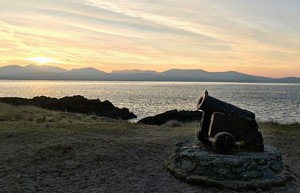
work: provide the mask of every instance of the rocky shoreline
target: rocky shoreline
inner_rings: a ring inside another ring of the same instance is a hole
[[[127,108],[119,108],[115,106],[108,100],[102,101],[98,99],[88,99],[79,95],[74,96],[68,96],[61,98],[54,98],[43,96],[38,96],[31,99],[15,97],[0,97],[0,103],[5,103],[10,104],[16,106],[24,105],[28,105],[40,107],[45,109],[59,111],[75,113],[79,113],[89,115],[96,115],[102,117],[106,117],[116,119],[128,120],[137,118],[137,116]],[[167,111],[163,113],[158,114],[154,116],[149,116],[142,119],[137,122],[142,123],[148,125],[163,125],[169,121],[174,120],[182,123],[186,123],[190,122],[199,121],[202,115],[200,111],[194,111],[182,110],[172,109],[174,110]]]
[[[4,97],[0,98],[0,102],[10,104],[16,106],[24,105],[28,105],[40,107],[46,109],[67,112],[76,113],[80,113],[90,115],[95,115],[103,117],[107,117],[115,119],[129,120],[138,117],[134,113],[130,112],[128,108],[124,108],[120,109],[121,108],[116,107],[109,101],[103,101],[103,102],[98,99],[88,99],[82,96],[78,95],[76,96],[70,96],[72,97],[67,96],[59,99],[57,98],[53,98],[44,96],[40,96],[30,99],[14,97]]]
[[[159,126],[164,124],[168,122],[169,121],[174,120],[182,123],[186,123],[191,122],[198,121],[201,119],[202,113],[199,111],[193,111],[181,110],[179,111],[176,109],[168,111],[167,111],[163,113],[155,115],[156,116],[149,116],[144,118],[139,121],[138,122],[138,123],[142,123],[148,125],[157,125]]]

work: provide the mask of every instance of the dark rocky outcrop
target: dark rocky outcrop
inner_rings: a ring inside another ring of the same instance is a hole
[[[121,119],[126,120],[136,118],[136,115],[132,113],[126,108],[119,108],[114,106],[111,102],[107,101],[102,102],[98,99],[87,99],[82,96],[77,95],[79,96],[65,97],[59,99],[48,97],[43,96],[35,97],[31,99],[12,97],[6,97],[0,98],[0,102],[5,103],[11,104],[16,106],[21,105],[31,105],[40,107],[51,110],[65,111],[69,112],[87,114],[94,114],[98,116],[102,116],[117,119]]]
[[[202,115],[200,111],[189,111],[183,110],[179,111],[175,109],[176,110],[171,110],[154,116],[150,116],[142,119],[138,122],[141,123],[143,123],[149,125],[162,125],[171,120],[174,120],[185,123],[186,122],[199,121]]]

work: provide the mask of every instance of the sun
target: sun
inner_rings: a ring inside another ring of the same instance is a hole
[[[28,60],[40,65],[42,65],[53,62],[55,61],[51,58],[45,57],[36,57],[32,58],[29,58]]]

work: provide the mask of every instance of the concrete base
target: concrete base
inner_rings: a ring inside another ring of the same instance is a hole
[[[186,141],[176,145],[175,153],[165,160],[165,165],[168,171],[178,179],[194,184],[202,186],[208,186],[238,190],[243,190],[268,189],[275,186],[282,186],[288,181],[292,179],[291,175],[286,170],[281,158],[282,154],[278,149],[270,146],[265,146],[265,151],[261,152],[236,152],[232,154],[218,154],[202,145],[197,142]]]

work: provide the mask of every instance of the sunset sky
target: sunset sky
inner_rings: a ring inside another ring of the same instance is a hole
[[[43,64],[58,66],[66,69],[91,67],[108,72],[125,69],[135,69],[163,71],[171,68],[188,69],[201,69],[209,71],[237,71],[250,74],[272,77],[300,76],[300,0],[294,0],[220,0],[216,1],[206,0],[130,0],[126,1],[118,0],[0,0],[0,66],[12,65]]]

